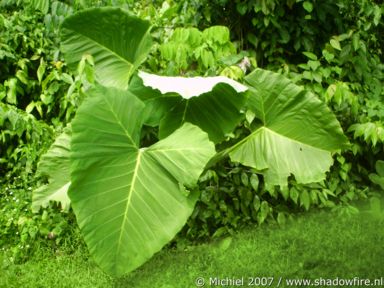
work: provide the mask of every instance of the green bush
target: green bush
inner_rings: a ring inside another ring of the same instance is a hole
[[[0,242],[0,248],[10,263],[21,263],[27,260],[39,249],[49,248],[53,251],[58,251],[65,247],[68,252],[78,249],[78,245],[83,245],[81,240],[73,213],[62,213],[61,208],[53,204],[42,210],[37,213],[32,213],[31,208],[31,192],[37,185],[41,185],[39,181],[31,175],[27,176],[20,171],[18,176],[6,180],[6,183],[0,183],[0,197],[1,201],[0,216],[0,229],[1,233]]]
[[[383,115],[382,110],[384,90],[382,86],[383,80],[383,39],[380,34],[384,27],[382,17],[384,5],[374,1],[281,1],[267,0],[263,1],[209,1],[205,2],[187,1],[189,3],[195,3],[196,15],[205,15],[198,20],[201,27],[220,24],[229,26],[233,40],[243,48],[255,51],[258,65],[279,71],[320,96],[336,114],[349,138],[351,145],[335,156],[335,163],[322,185],[300,186],[291,178],[289,192],[277,190],[270,194],[261,186],[259,193],[265,197],[265,201],[270,205],[269,219],[281,220],[286,215],[301,209],[307,210],[314,207],[326,207],[354,212],[353,206],[355,201],[376,196],[381,193],[372,184],[369,175],[375,171],[374,166],[377,159],[383,159]],[[240,180],[240,188],[236,186],[232,173],[234,167],[226,163],[227,171],[220,165],[210,175],[211,179],[202,178],[202,194],[192,218],[183,231],[192,237],[219,234],[223,231],[231,231],[241,223],[247,223],[258,220],[243,209],[239,209],[239,203],[247,203],[251,211],[255,209],[243,190],[248,188]],[[234,168],[238,174],[235,178],[241,179],[241,175],[252,173],[242,166]],[[236,135],[247,135],[248,131],[242,127]]]
[[[48,148],[54,136],[53,129],[42,121],[38,121],[35,117],[9,104],[0,103],[0,174],[3,182],[7,181],[12,182],[12,177],[19,175],[27,176],[33,174],[36,168],[37,162],[42,152]]]
[[[35,11],[28,6],[5,6],[9,9],[0,14],[0,106],[1,147],[0,152],[0,174],[5,175],[7,171],[15,171],[24,167],[28,173],[34,171],[39,156],[47,147],[54,138],[53,131],[49,125],[61,127],[74,116],[76,107],[80,104],[82,97],[83,84],[89,80],[90,68],[89,60],[85,59],[80,63],[77,75],[69,74],[60,54],[56,35],[58,27],[64,15],[71,14],[68,7],[54,2],[48,15]]]
[[[261,224],[268,220],[282,224],[296,212],[319,208],[335,209],[345,213],[355,213],[354,202],[379,195],[383,191],[372,183],[381,183],[375,175],[375,163],[383,158],[384,129],[383,98],[383,39],[380,33],[383,29],[383,6],[380,1],[346,0],[328,1],[277,0],[231,1],[224,0],[204,1],[191,0],[179,1],[152,1],[150,5],[145,1],[116,0],[94,1],[32,1],[24,7],[22,1],[2,0],[0,4],[3,9],[0,16],[0,102],[0,175],[4,176],[1,190],[0,245],[16,262],[26,260],[33,250],[46,245],[54,249],[74,240],[79,242],[73,213],[62,213],[60,205],[51,204],[34,214],[30,211],[31,190],[47,182],[30,176],[36,169],[37,160],[53,141],[54,135],[72,119],[83,98],[83,92],[94,80],[94,59],[88,55],[82,58],[76,69],[70,72],[58,49],[58,27],[65,17],[78,10],[93,6],[113,5],[125,8],[155,23],[152,29],[154,40],[149,59],[143,66],[148,71],[168,75],[223,75],[241,81],[250,69],[260,66],[280,72],[319,96],[335,113],[352,145],[333,155],[335,162],[324,181],[316,184],[299,184],[290,176],[286,189],[266,185],[260,171],[224,160],[207,170],[199,182],[200,197],[190,219],[176,240],[182,242],[185,236],[191,240],[219,237],[251,222]],[[249,135],[259,123],[253,122],[254,114],[245,111],[246,120],[217,148],[224,149]],[[146,147],[157,141],[157,128],[144,126],[140,141]]]
[[[350,29],[359,28],[358,32],[370,30],[370,34],[379,35],[383,25],[380,20],[382,12],[382,5],[373,1],[353,0],[355,1],[340,0],[336,1],[294,0],[279,1],[273,0],[230,1],[226,0],[217,0],[213,1],[200,1],[197,10],[206,17],[200,21],[199,25],[225,25],[229,27],[234,38],[242,43],[244,49],[256,49],[258,64],[262,66],[271,65],[281,65],[287,63],[300,63],[303,59],[301,52],[308,51],[319,54],[331,37],[345,33]],[[382,37],[377,37],[378,45],[383,43]],[[186,1],[191,4],[197,1]],[[332,41],[336,46],[338,42]],[[383,46],[377,45],[378,48]]]
[[[72,230],[76,228],[72,213],[62,213],[60,207],[53,205],[36,214],[32,213],[30,208],[33,189],[45,179],[34,176],[41,154],[47,150],[55,137],[56,132],[60,132],[65,123],[73,117],[76,107],[80,104],[83,84],[87,82],[90,64],[85,58],[79,67],[79,75],[68,74],[66,65],[61,61],[56,33],[63,15],[70,13],[69,7],[59,2],[53,2],[47,15],[35,10],[23,1],[0,1],[0,166],[0,200],[1,204],[0,231],[0,247],[16,262],[25,261],[37,248],[46,246],[54,248],[70,241]]]
[[[227,192],[237,195],[231,200],[240,200],[221,223],[236,226],[236,218],[244,216],[245,220],[252,219],[260,224],[273,212],[277,213],[278,222],[284,223],[285,212],[269,208],[279,204],[278,192],[288,201],[288,196],[308,210],[312,202],[306,189],[292,197],[293,190],[288,184],[288,177],[294,176],[297,182],[305,185],[322,181],[333,160],[331,155],[346,145],[347,141],[335,116],[314,94],[304,90],[282,75],[261,69],[256,69],[244,78],[244,85],[225,77],[197,77],[193,78],[161,76],[135,70],[145,60],[151,49],[150,23],[134,16],[119,8],[94,8],[82,11],[65,19],[61,27],[61,48],[69,67],[74,70],[84,58],[92,59],[95,83],[86,93],[87,97],[71,124],[72,132],[60,135],[40,162],[40,169],[50,177],[47,185],[34,191],[34,207],[45,206],[50,200],[68,203],[69,198],[85,240],[96,262],[107,272],[115,276],[130,272],[140,266],[172,239],[183,226],[193,211],[198,195],[195,189],[199,177],[206,168],[223,159],[246,165],[252,174],[227,171],[231,185]],[[202,70],[215,67],[217,62],[235,52],[235,48],[229,40],[229,32],[225,27],[217,26],[200,31],[196,29],[176,29],[169,42],[159,47],[162,58],[175,63],[177,69],[185,70],[190,67],[188,62],[194,62]],[[141,130],[144,124],[159,128],[159,141],[148,147],[140,147]],[[238,138],[231,137],[233,129],[245,120],[249,134]],[[220,206],[213,208],[215,216],[225,208],[226,195],[221,195]],[[206,199],[211,187],[205,187],[200,197]],[[259,189],[259,175],[263,176],[263,188]],[[266,191],[271,197],[260,198]],[[114,31],[109,37],[105,31]],[[211,207],[201,212],[210,212]],[[98,30],[92,29],[97,24]]]

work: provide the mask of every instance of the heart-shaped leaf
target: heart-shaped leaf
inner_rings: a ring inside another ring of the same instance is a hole
[[[289,175],[294,175],[298,183],[307,183],[320,181],[325,178],[325,173],[333,162],[331,153],[338,150],[348,143],[336,118],[326,105],[313,94],[296,85],[284,76],[269,71],[257,69],[245,78],[250,87],[248,102],[249,109],[254,113],[259,122],[252,133],[233,147],[229,153],[232,160],[257,169],[263,174],[268,184],[285,186]]]
[[[160,139],[169,135],[184,123],[189,122],[195,124],[208,133],[210,140],[216,143],[220,142],[224,139],[226,134],[232,132],[243,116],[241,110],[245,103],[246,97],[245,92],[248,88],[233,80],[222,76],[212,77],[176,77],[160,76],[147,73],[140,71],[130,84],[129,90],[131,91],[146,103],[145,114],[150,116],[145,124],[155,125],[160,123]]]
[[[78,222],[90,251],[97,263],[106,271],[114,275],[121,275],[129,272],[141,265],[173,238],[186,222],[193,210],[197,196],[187,190],[195,185],[207,162],[215,153],[214,145],[209,141],[206,133],[194,125],[186,123],[168,137],[149,147],[139,148],[140,131],[144,120],[143,116],[144,104],[130,92],[112,88],[98,87],[88,91],[88,97],[79,109],[72,125],[73,135],[71,148],[72,169],[71,178],[72,182],[69,193]]]
[[[152,42],[149,32],[151,23],[131,15],[126,11],[119,8],[95,8],[82,11],[65,19],[61,27],[61,47],[67,63],[74,71],[84,55],[89,54],[93,57],[95,64],[96,81],[106,86],[112,86],[123,89],[127,88],[130,77],[135,69],[144,61],[151,48]]]

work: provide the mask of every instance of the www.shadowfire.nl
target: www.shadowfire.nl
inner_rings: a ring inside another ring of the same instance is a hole
[[[375,279],[362,279],[358,277],[357,277],[347,279],[343,278],[339,278],[329,279],[325,278],[309,279],[285,279],[286,285],[294,287],[301,286],[327,286],[334,287],[341,286],[339,287],[346,286],[370,286],[374,287],[376,286],[380,287],[384,286],[384,279],[383,277]]]

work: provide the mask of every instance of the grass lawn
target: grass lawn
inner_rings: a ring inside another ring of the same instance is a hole
[[[248,287],[248,277],[274,277],[274,283],[271,287],[276,287],[279,277],[283,277],[280,287],[286,287],[285,278],[351,278],[355,277],[372,279],[384,277],[384,213],[363,212],[352,216],[341,216],[334,213],[318,212],[300,216],[293,222],[280,227],[271,223],[260,227],[248,227],[231,238],[225,238],[219,241],[181,249],[165,249],[140,268],[125,277],[113,279],[104,274],[88,257],[87,251],[81,249],[73,254],[52,255],[49,251],[41,251],[25,264],[17,265],[3,266],[0,276],[0,287],[108,287],[171,288],[196,287],[195,282],[197,277],[203,277],[206,282],[205,287],[236,287],[227,285],[215,286],[209,284],[209,277],[219,277],[223,280],[222,284],[230,284],[229,279],[244,278],[244,287]]]

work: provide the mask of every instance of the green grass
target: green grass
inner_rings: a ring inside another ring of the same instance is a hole
[[[350,217],[337,215],[333,213],[318,212],[314,214],[305,214],[283,227],[272,224],[243,230],[231,238],[225,238],[220,241],[179,249],[165,249],[140,268],[127,276],[119,279],[112,279],[100,271],[88,256],[87,252],[81,249],[73,254],[51,255],[49,251],[40,251],[33,259],[22,265],[11,265],[2,269],[0,276],[0,287],[135,287],[144,288],[149,287],[164,288],[195,287],[195,278],[202,277],[208,282],[210,277],[245,278],[244,288],[248,277],[275,277],[275,287],[278,277],[287,278],[354,278],[377,278],[384,277],[384,215],[364,212]],[[215,287],[207,285],[204,287]]]

